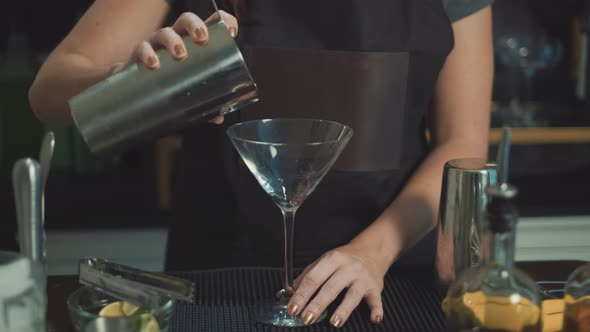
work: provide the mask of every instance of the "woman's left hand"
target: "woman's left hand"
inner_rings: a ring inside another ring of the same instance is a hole
[[[301,275],[294,281],[296,290],[288,304],[288,311],[290,315],[295,316],[300,315],[306,325],[313,323],[344,289],[347,289],[345,297],[335,311],[330,319],[330,324],[340,328],[364,298],[369,306],[371,321],[378,325],[383,318],[383,310],[381,296],[383,288],[383,279],[388,267],[381,266],[372,258],[370,254],[350,244],[349,244],[329,251],[305,269]],[[316,296],[311,298],[319,290]]]

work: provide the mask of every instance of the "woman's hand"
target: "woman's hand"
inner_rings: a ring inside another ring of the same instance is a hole
[[[353,245],[349,244],[330,251],[306,268],[302,274],[295,281],[295,291],[288,305],[288,311],[290,315],[295,316],[300,315],[306,325],[312,324],[327,307],[343,290],[347,289],[345,297],[330,318],[330,323],[336,327],[341,327],[355,308],[365,299],[370,309],[370,315],[372,323],[379,324],[383,318],[383,312],[381,294],[383,287],[383,279],[388,267],[381,266],[373,259],[369,253]],[[316,296],[311,297],[320,289]]]
[[[165,27],[153,32],[149,38],[138,44],[134,51],[130,61],[141,63],[150,69],[157,70],[160,66],[160,62],[156,52],[161,49],[166,49],[176,60],[180,61],[184,59],[188,56],[187,49],[182,37],[189,35],[194,43],[205,46],[208,42],[209,38],[208,30],[205,21],[192,12],[186,12],[181,14],[174,24],[170,27]],[[232,37],[236,37],[238,30],[238,23],[236,18],[224,11],[220,11],[222,18],[226,24]],[[127,65],[119,63],[113,67],[112,73],[115,73],[123,69]],[[223,117],[219,116],[209,121],[218,124],[223,123]]]
[[[133,59],[142,63],[147,67],[151,69],[158,69],[160,65],[156,52],[158,49],[166,49],[176,60],[183,60],[188,56],[186,48],[182,38],[188,34],[194,43],[205,46],[208,42],[209,37],[207,27],[204,21],[195,14],[191,12],[182,13],[171,27],[165,27],[156,31],[146,40],[140,43],[136,48],[134,52]],[[223,11],[220,11],[222,18],[226,24],[231,35],[235,37],[238,31],[238,23],[235,17]]]

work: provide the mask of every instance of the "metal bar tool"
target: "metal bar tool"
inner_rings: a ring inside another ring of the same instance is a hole
[[[159,306],[162,298],[167,297],[191,303],[194,303],[194,283],[188,280],[183,279],[159,273],[144,271],[130,267],[110,262],[102,259],[91,257],[87,257],[80,260],[79,265],[79,281],[83,284],[97,289],[109,295],[145,308],[155,309]]]
[[[17,161],[14,165],[12,174],[18,224],[18,241],[21,253],[34,261],[38,261],[45,265],[45,256],[44,243],[45,237],[42,222],[42,213],[41,172],[39,164],[36,160],[29,158],[24,158]]]

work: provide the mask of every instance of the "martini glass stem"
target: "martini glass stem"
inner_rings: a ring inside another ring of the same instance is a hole
[[[298,208],[290,208],[280,207],[283,214],[284,224],[284,273],[285,271],[284,280],[284,286],[285,296],[290,297],[294,293],[293,280],[293,241],[294,225],[295,215]]]

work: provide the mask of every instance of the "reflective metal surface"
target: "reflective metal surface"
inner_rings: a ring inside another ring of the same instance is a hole
[[[152,139],[199,122],[240,109],[258,100],[258,91],[239,50],[229,33],[225,24],[219,17],[208,22],[209,36],[209,43],[205,46],[196,45],[189,37],[184,37],[188,55],[186,59],[177,62],[168,52],[159,52],[161,67],[157,70],[150,70],[139,64],[134,64],[83,92],[69,101],[70,110],[75,124],[92,152],[99,154],[107,154],[119,152],[141,141]]]
[[[511,132],[510,128],[505,127],[502,131],[502,136],[498,146],[496,161],[497,165],[498,184],[508,184],[509,161],[511,142]]]
[[[83,332],[134,332],[138,331],[138,324],[134,321],[129,319],[121,318],[105,318],[101,317],[94,320],[89,323],[85,328]]]
[[[18,228],[18,240],[20,248],[20,252],[34,261],[40,261],[43,265],[45,261],[44,252],[44,239],[45,239],[41,213],[41,173],[39,163],[31,158],[24,158],[17,161],[13,167],[13,184],[17,214]]]
[[[509,165],[511,142],[511,129],[505,126],[502,130],[502,136],[498,148],[496,160],[497,160],[497,177],[498,179],[496,184],[487,188],[486,187],[486,192],[491,199],[495,197],[510,199],[514,198],[517,195],[518,191],[516,187],[508,183]]]
[[[44,196],[45,192],[45,188],[49,174],[53,157],[55,145],[55,136],[53,132],[49,131],[44,135],[40,150],[39,159],[40,168],[41,174],[41,219],[43,226],[45,223],[45,200]]]
[[[481,226],[489,196],[485,192],[486,187],[496,183],[497,179],[496,166],[482,159],[460,159],[446,162],[444,169],[438,220],[436,267],[439,279],[444,285],[452,282],[461,271],[478,263],[480,255],[480,244]]]
[[[101,259],[91,257],[87,257],[80,260],[79,265],[79,279],[81,284],[87,285],[99,290],[111,296],[137,305],[144,308],[151,308],[156,309],[161,306],[162,299],[169,298],[193,303],[194,299],[194,283],[191,281],[171,276],[161,273],[151,272],[145,271],[114,263]]]

